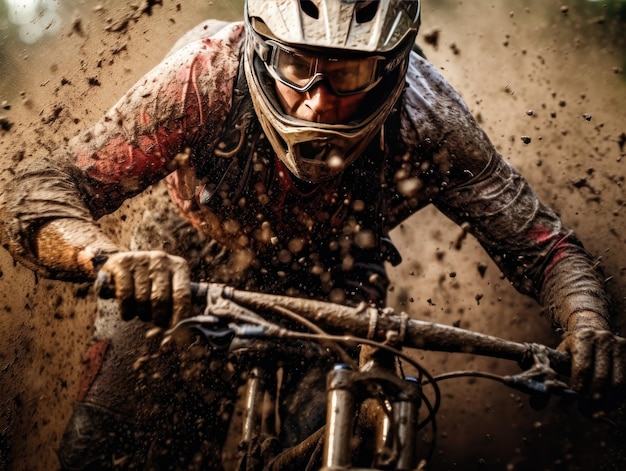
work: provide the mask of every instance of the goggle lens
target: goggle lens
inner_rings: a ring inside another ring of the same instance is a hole
[[[339,95],[346,95],[359,93],[370,90],[380,81],[381,77],[378,73],[378,65],[382,57],[378,56],[371,56],[355,59],[327,58],[307,54],[290,50],[274,45],[270,62],[268,69],[273,76],[283,83],[301,92],[308,90],[316,83],[325,79],[333,92]]]

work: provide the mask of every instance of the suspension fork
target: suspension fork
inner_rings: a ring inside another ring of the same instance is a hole
[[[373,465],[382,469],[394,469],[398,471],[409,471],[417,468],[417,452],[416,454],[418,414],[421,403],[421,389],[418,382],[413,378],[402,379],[395,375],[393,367],[394,357],[380,351],[376,351],[367,356],[368,361],[358,372],[345,365],[339,364],[328,374],[327,387],[328,391],[326,433],[324,445],[323,471],[340,471],[352,469],[352,460],[353,450],[352,441],[355,425],[355,415],[358,410],[359,426],[374,435],[374,448]],[[382,405],[380,398],[368,397],[362,398],[367,385],[383,391],[385,398]]]
[[[267,369],[260,366],[254,366],[249,370],[245,390],[241,433],[240,450],[237,471],[260,470],[263,463],[262,448],[262,443],[268,430],[273,434],[275,430],[276,396],[276,369]]]

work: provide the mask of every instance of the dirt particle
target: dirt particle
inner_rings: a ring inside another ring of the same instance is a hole
[[[621,152],[623,152],[626,145],[626,133],[622,132],[618,138],[618,145],[620,149]]]
[[[62,112],[64,108],[60,105],[56,105],[53,109],[49,116],[47,117],[42,118],[42,122],[45,124],[50,124],[54,122],[58,119]]]
[[[85,36],[84,30],[82,25],[82,21],[80,17],[75,17],[72,21],[71,25],[71,29],[72,33],[76,33],[78,36],[83,37]]]
[[[7,118],[3,116],[0,116],[0,129],[4,131],[8,131],[13,127],[13,123]]]
[[[12,156],[12,160],[14,163],[18,163],[22,161],[23,160],[25,156],[25,152],[23,150],[19,150]]]
[[[590,114],[586,113],[584,113],[583,116],[584,119],[588,121],[591,121],[592,117]]]
[[[532,116],[534,115],[534,111],[530,109],[526,111],[527,116]]]
[[[111,25],[104,29],[108,32],[121,33],[126,32],[130,24],[139,21],[140,17],[144,15],[151,16],[153,12],[153,8],[158,5],[162,6],[162,0],[148,0],[142,2],[141,5],[131,5],[132,10],[123,16],[123,17],[116,20],[112,18],[110,20]]]
[[[565,5],[562,5],[560,8],[560,12],[564,15],[568,15],[569,11],[569,7]]]
[[[438,47],[440,34],[440,30],[439,29],[435,29],[428,33],[424,34],[424,41],[429,45],[437,49]]]
[[[523,143],[527,145],[531,143],[532,139],[531,137],[527,136],[521,136],[521,139]]]
[[[482,263],[478,263],[477,265],[477,269],[481,278],[484,278],[485,275],[488,267],[486,264]]]

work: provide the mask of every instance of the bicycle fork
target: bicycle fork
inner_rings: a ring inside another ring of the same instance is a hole
[[[326,431],[322,471],[341,471],[359,469],[352,466],[353,450],[353,436],[356,415],[361,428],[373,429],[374,446],[372,463],[376,468],[366,468],[370,470],[383,470],[409,471],[418,469],[416,448],[417,436],[418,413],[421,402],[421,389],[418,382],[413,378],[401,379],[384,367],[373,361],[356,371],[343,364],[338,365],[329,373],[327,383],[328,394]],[[364,398],[363,391],[368,392]]]

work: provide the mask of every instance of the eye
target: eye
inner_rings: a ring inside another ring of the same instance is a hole
[[[358,64],[351,64],[344,67],[336,69],[329,73],[329,77],[338,91],[352,91],[361,86],[363,78]]]
[[[280,51],[276,65],[276,69],[280,76],[281,76],[288,81],[300,84],[301,82],[305,82],[310,78],[313,62],[311,58],[296,54]]]
[[[311,66],[310,62],[298,56],[293,56],[291,63],[288,66],[292,74],[300,78],[309,78]]]

